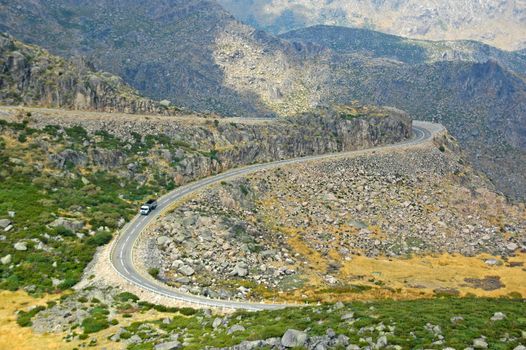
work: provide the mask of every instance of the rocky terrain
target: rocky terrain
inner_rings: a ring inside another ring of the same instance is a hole
[[[319,24],[366,28],[407,37],[434,40],[458,40],[467,39],[481,41],[508,50],[522,49],[526,44],[525,40],[526,8],[522,2],[496,0],[479,2],[473,1],[462,2],[436,1],[346,1],[342,0],[319,2],[310,0],[306,1],[290,0],[259,0],[253,1],[231,0],[219,0],[219,3],[238,18],[258,28],[278,33]]]
[[[108,73],[98,72],[88,63],[81,59],[70,61],[50,54],[36,45],[26,45],[10,36],[5,34],[0,34],[0,100],[2,104],[13,105],[25,104],[24,105],[113,112],[140,113],[170,113],[170,103],[161,104],[142,97],[133,89],[124,83],[121,78]]]
[[[512,205],[494,191],[492,185],[465,163],[454,140],[445,134],[435,146],[418,150],[312,163],[270,171],[222,184],[182,204],[151,229],[138,249],[137,261],[147,269],[155,269],[156,277],[184,291],[219,298],[264,299],[289,296],[309,300],[326,299],[337,293],[339,297],[355,293],[403,295],[403,290],[420,293],[430,289],[436,293],[480,288],[486,291],[525,292],[520,282],[525,278],[523,264],[526,241],[526,213],[523,205]],[[415,279],[405,276],[401,290],[388,271],[362,275],[364,259],[388,258],[391,265],[410,257],[425,257],[436,254],[449,254],[455,256],[473,257],[473,264],[481,265],[481,276],[473,276],[473,270],[460,278],[453,265],[441,284],[435,280],[426,282],[423,275]],[[489,276],[483,266],[502,265],[517,254],[506,271],[493,270]]]

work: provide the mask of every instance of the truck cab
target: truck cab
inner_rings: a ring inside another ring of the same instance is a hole
[[[155,209],[156,209],[157,205],[157,204],[156,200],[152,199],[150,199],[144,204],[140,207],[140,214],[143,215],[149,215],[149,213]]]

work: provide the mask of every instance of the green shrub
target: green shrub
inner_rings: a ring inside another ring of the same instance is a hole
[[[112,234],[108,232],[100,232],[89,238],[88,237],[87,243],[94,246],[101,246],[106,244],[110,242],[112,238]]]
[[[109,327],[109,323],[105,316],[103,317],[98,315],[96,316],[89,317],[85,319],[84,319],[81,325],[84,330],[85,335],[86,334],[95,333],[100,331]]]
[[[38,306],[33,309],[27,312],[23,311],[19,311],[17,318],[17,323],[22,327],[30,327],[32,324],[32,318],[41,311],[45,310],[47,308],[43,306]]]
[[[193,308],[189,307],[183,307],[179,309],[179,311],[180,313],[186,316],[190,316],[196,314],[197,312],[197,310]]]
[[[128,292],[124,292],[119,294],[115,297],[116,300],[121,302],[134,301],[134,302],[139,300],[139,297],[132,293]]]
[[[155,278],[157,278],[159,274],[159,268],[149,268],[148,271],[149,274]]]
[[[27,141],[27,135],[25,133],[21,133],[20,135],[19,133],[18,140],[19,142],[24,143]]]
[[[68,229],[63,226],[59,226],[55,228],[55,233],[58,235],[66,237],[71,237],[75,236],[74,232],[69,229]]]

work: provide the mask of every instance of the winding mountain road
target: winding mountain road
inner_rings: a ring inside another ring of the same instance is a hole
[[[405,148],[422,144],[431,140],[435,134],[444,130],[441,125],[427,122],[413,121],[413,137],[409,139],[396,144],[381,146],[369,149],[296,158],[246,166],[230,170],[220,174],[199,180],[178,188],[158,199],[158,208],[148,216],[137,215],[130,223],[126,225],[112,244],[110,256],[110,263],[118,274],[129,282],[145,290],[170,298],[189,303],[212,307],[252,310],[267,310],[283,308],[292,305],[248,302],[212,299],[202,296],[193,295],[181,292],[153,278],[143,271],[138,270],[133,261],[133,251],[135,243],[144,229],[153,222],[167,209],[174,203],[195,192],[222,181],[229,180],[238,176],[251,174],[261,170],[265,170],[287,165],[309,161],[367,154],[381,150]]]

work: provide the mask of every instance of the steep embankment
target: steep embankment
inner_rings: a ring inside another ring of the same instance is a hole
[[[24,44],[7,35],[0,33],[0,100],[2,104],[14,105],[23,104],[33,106],[56,107],[76,109],[106,111],[115,111],[131,113],[169,113],[168,106],[162,106],[157,102],[142,97],[133,89],[124,83],[121,78],[107,73],[95,71],[93,67],[81,59],[71,61],[52,55],[45,50],[37,46]]]

